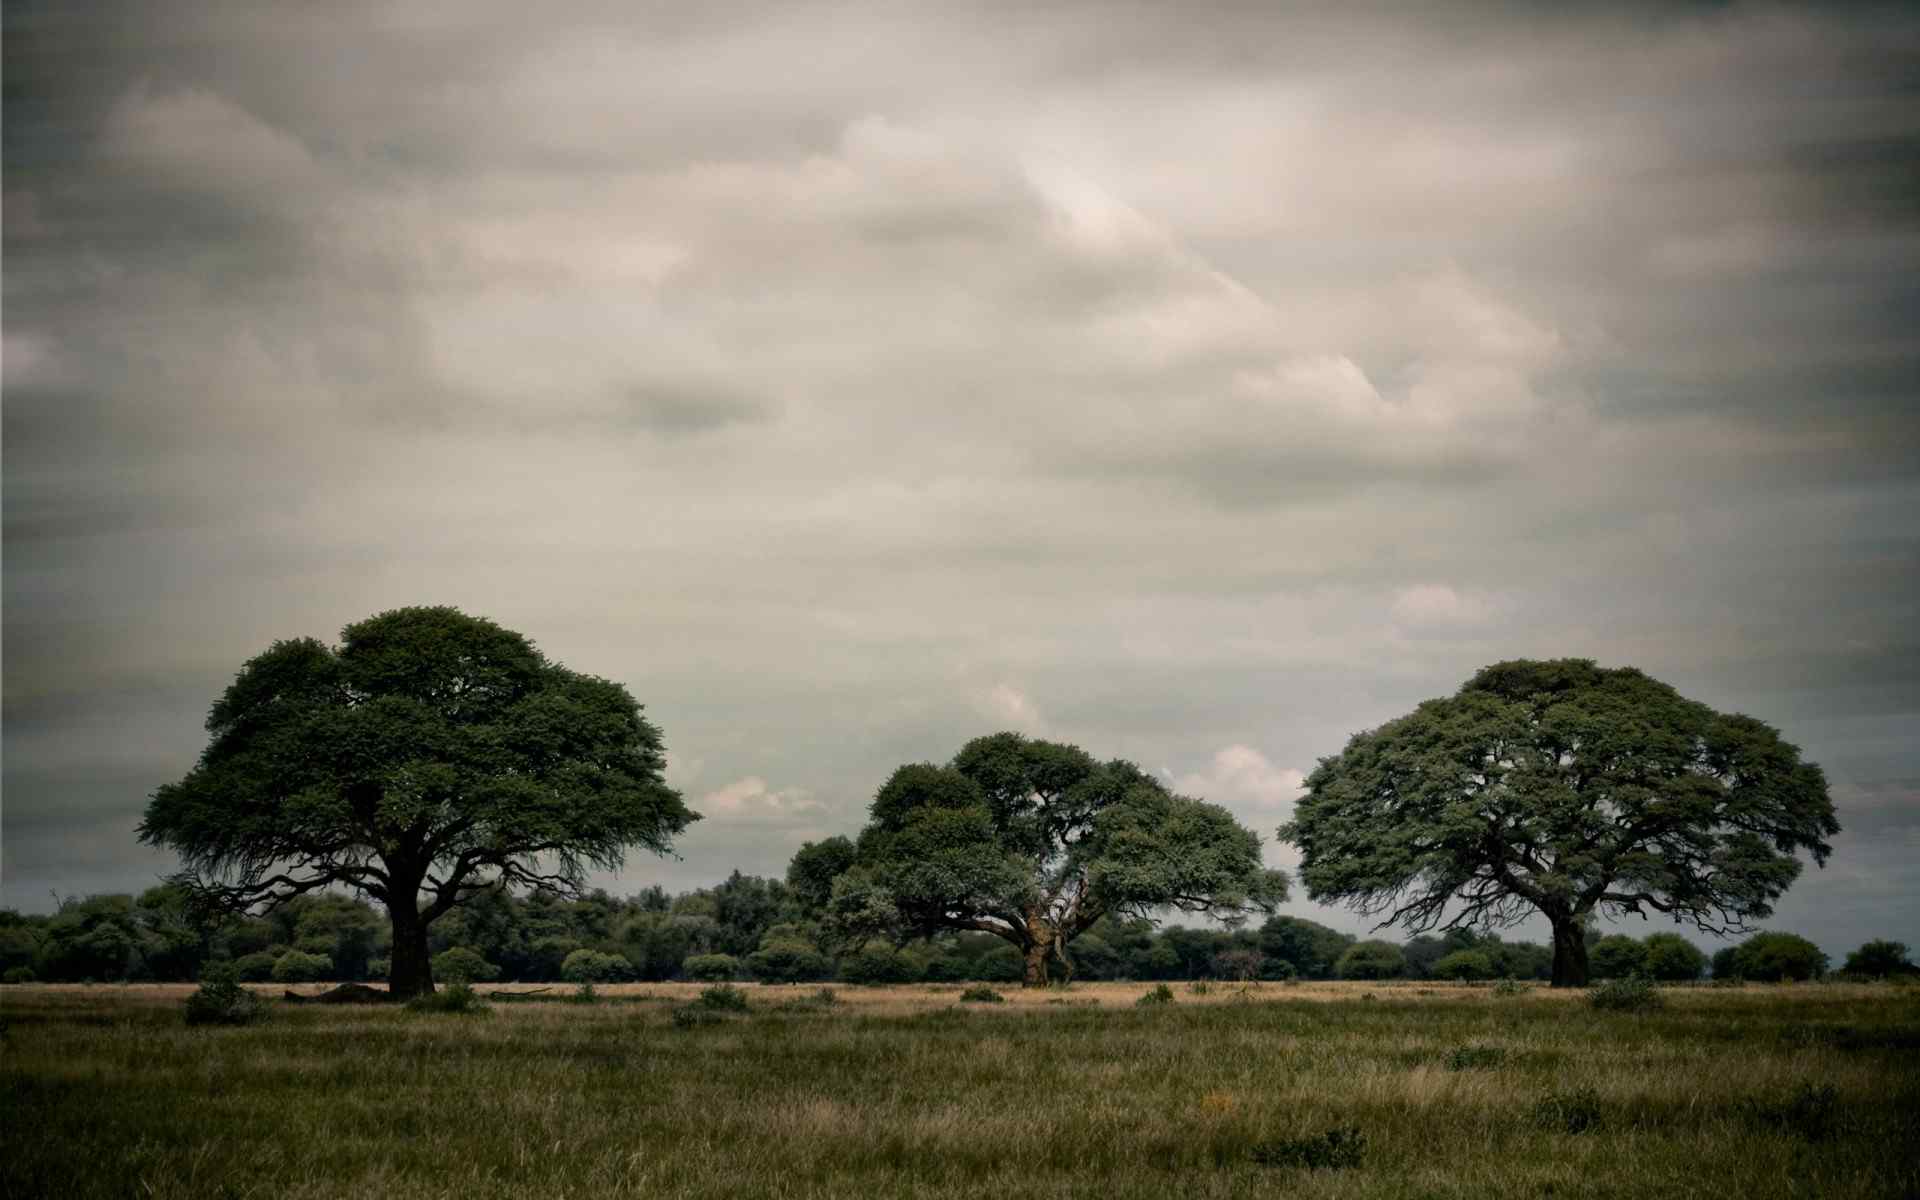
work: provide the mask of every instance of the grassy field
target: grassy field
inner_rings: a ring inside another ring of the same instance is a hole
[[[1007,1004],[960,1004],[958,987],[838,988],[834,1004],[813,1002],[818,987],[743,987],[752,1010],[695,1025],[673,1014],[701,990],[688,984],[602,988],[599,1003],[566,1003],[566,988],[468,1016],[278,1004],[263,1025],[187,1029],[180,1014],[187,987],[12,986],[0,992],[0,1195],[12,1197],[969,1197],[1596,1197],[1920,1196],[1920,988],[1830,985],[1667,990],[1664,1010],[1640,1015],[1594,1012],[1580,995],[1443,985],[1319,984],[1194,992],[1175,984],[1172,1005],[1136,1007],[1146,985],[1097,984],[1031,994],[1004,988]]]

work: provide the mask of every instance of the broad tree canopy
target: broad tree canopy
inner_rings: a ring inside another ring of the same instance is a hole
[[[920,764],[899,767],[872,802],[870,823],[858,838],[854,865],[833,882],[829,921],[844,934],[913,937],[948,929],[993,932],[1022,951],[1029,985],[1047,982],[1050,961],[1071,971],[1066,945],[1104,916],[1143,917],[1170,907],[1235,922],[1255,911],[1268,911],[1286,896],[1286,877],[1263,867],[1259,837],[1218,806],[1176,795],[1128,761],[1098,762],[1077,747],[1001,733],[971,741],[947,766]]]
[[[524,636],[449,608],[406,608],[348,625],[337,649],[310,638],[280,642],[247,663],[208,716],[209,745],[187,777],[155,791],[140,829],[141,840],[177,850],[186,868],[178,880],[203,899],[234,910],[275,903],[338,884],[386,904],[395,926],[391,984],[400,995],[432,989],[425,927],[460,903],[491,888],[515,887],[577,895],[589,867],[616,869],[629,846],[666,853],[671,837],[697,818],[662,780],[662,738],[623,685],[551,664]]]
[[[1342,754],[1322,761],[1306,782],[1307,793],[1279,835],[1303,851],[1302,877],[1315,901],[1347,901],[1360,911],[1418,932],[1442,926],[1505,927],[1538,911],[1554,926],[1556,986],[1583,985],[1588,973],[1581,925],[1590,915],[1657,912],[1712,933],[1739,931],[1761,917],[1800,873],[1799,850],[1823,864],[1838,826],[1823,774],[1772,728],[1751,717],[1721,714],[1630,668],[1602,669],[1589,660],[1510,661],[1485,668],[1452,697],[1425,702],[1409,715],[1353,737]]]

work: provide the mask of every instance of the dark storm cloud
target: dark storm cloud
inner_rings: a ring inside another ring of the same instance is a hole
[[[1312,760],[1500,657],[1573,654],[1637,665],[1706,701],[1769,719],[1830,771],[1849,832],[1780,912],[1839,948],[1912,922],[1919,883],[1904,845],[1920,699],[1916,596],[1920,21],[1902,7],[1616,6],[1574,13],[1495,3],[1416,15],[1397,5],[578,5],[531,19],[521,5],[204,3],[7,6],[5,17],[5,903],[147,880],[155,862],[127,838],[148,793],[192,764],[206,706],[247,655],[403,603],[454,603],[528,632],[562,662],[627,680],[668,734],[676,780],[705,812],[674,863],[636,862],[615,886],[778,871],[799,840],[852,829],[871,790],[898,761],[944,757],[975,732],[1015,726],[1131,757],[1224,802],[1269,836]]]

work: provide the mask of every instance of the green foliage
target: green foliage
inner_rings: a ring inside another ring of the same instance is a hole
[[[279,642],[247,663],[208,715],[209,744],[188,776],[155,791],[139,830],[141,841],[178,851],[186,868],[177,881],[201,903],[234,910],[282,904],[320,884],[337,883],[388,903],[394,940],[409,948],[396,962],[419,964],[392,986],[404,995],[428,986],[426,927],[488,886],[579,892],[588,868],[618,869],[629,846],[663,852],[695,816],[663,781],[662,739],[624,686],[551,664],[521,635],[449,608],[406,608],[348,625],[337,649],[310,638]]]
[[[1708,963],[1705,954],[1692,943],[1680,935],[1669,933],[1657,933],[1648,936],[1643,942],[1644,950],[1643,971],[1649,978],[1664,982],[1690,982],[1698,979]]]
[[[730,984],[723,983],[704,988],[700,993],[696,1002],[700,1007],[713,1011],[743,1013],[749,1011],[750,1005],[746,993],[741,989]]]
[[[839,974],[841,981],[857,985],[878,986],[912,981],[914,973],[911,962],[891,946],[870,945],[841,961]]]
[[[559,971],[561,980],[574,983],[591,982],[598,983],[622,981],[630,976],[631,968],[627,960],[620,956],[587,949],[579,949],[568,954]]]
[[[1449,1071],[1460,1071],[1495,1068],[1502,1064],[1507,1056],[1504,1048],[1496,1046],[1469,1044],[1453,1048],[1446,1056],[1445,1065]]]
[[[961,992],[959,999],[964,1003],[1005,1003],[1005,997],[990,986],[985,984],[977,984],[967,988]]]
[[[833,836],[818,842],[805,842],[791,860],[786,877],[787,890],[805,913],[822,914],[831,899],[834,880],[854,865],[856,854],[854,844],[845,836]]]
[[[1596,1010],[1621,1012],[1644,1012],[1657,1010],[1664,1006],[1664,1001],[1652,983],[1643,976],[1631,976],[1621,979],[1611,979],[1589,991],[1589,1002]]]
[[[1333,1128],[1322,1134],[1293,1139],[1276,1139],[1255,1144],[1250,1153],[1253,1161],[1264,1166],[1327,1170],[1359,1167],[1364,1159],[1366,1139],[1358,1127]]]
[[[11,984],[26,984],[36,982],[37,978],[32,968],[28,966],[13,966],[0,973],[0,983]]]
[[[230,972],[218,972],[205,981],[185,1001],[185,1023],[190,1026],[211,1025],[248,1025],[265,1020],[270,1013],[267,1003],[240,985]]]
[[[478,952],[466,947],[453,947],[433,957],[433,971],[436,978],[456,982],[492,982],[500,977],[500,968],[484,959]]]
[[[1760,932],[1734,947],[1732,958],[1733,974],[1750,981],[1773,982],[1786,980],[1803,981],[1815,979],[1825,974],[1828,963],[1827,955],[1810,941],[1797,935],[1779,932]],[[1716,977],[1720,973],[1716,956]]]
[[[1102,765],[1077,747],[1001,733],[967,743],[948,765],[917,764],[900,767],[877,792],[856,847],[856,862],[834,880],[827,907],[829,925],[843,939],[925,937],[950,929],[985,930],[1021,948],[1035,947],[1027,983],[1045,984],[1052,964],[1065,962],[1066,946],[1105,916],[1143,917],[1167,907],[1232,920],[1270,908],[1285,896],[1285,878],[1263,867],[1258,837],[1217,806],[1174,795],[1134,764],[1116,760]]]
[[[728,954],[692,955],[683,961],[682,970],[688,979],[700,982],[723,982],[739,978],[741,973],[739,960]]]
[[[1823,864],[1838,826],[1823,775],[1770,727],[1749,717],[1717,713],[1633,669],[1601,670],[1588,660],[1502,662],[1481,671],[1452,697],[1428,701],[1406,716],[1353,737],[1340,755],[1321,761],[1281,836],[1303,852],[1301,875],[1313,900],[1348,902],[1363,913],[1422,930],[1440,923],[1509,922],[1536,911],[1546,916],[1569,951],[1557,968],[1556,985],[1585,983],[1576,932],[1587,918],[1657,910],[1711,929],[1729,915],[1762,918],[1799,873],[1798,851]]]
[[[324,981],[333,976],[333,965],[331,960],[321,955],[295,950],[289,950],[275,959],[271,971],[271,980],[277,983],[295,983]]]
[[[1140,996],[1135,1002],[1136,1007],[1157,1007],[1175,1004],[1174,992],[1165,983],[1161,983]]]
[[[264,982],[271,979],[276,960],[274,955],[267,951],[258,951],[244,956],[234,961],[233,968],[236,978],[242,982]]]
[[[1629,936],[1616,934],[1601,938],[1589,950],[1590,971],[1593,977],[1604,979],[1621,979],[1645,973],[1646,948],[1637,940]]]
[[[1343,952],[1334,967],[1339,978],[1353,980],[1381,980],[1401,977],[1405,969],[1404,957],[1399,947],[1383,940],[1369,940],[1356,943]]]
[[[431,993],[421,993],[408,1000],[406,1007],[408,1011],[419,1013],[476,1016],[490,1014],[491,1008],[466,981],[462,980]]]
[[[1494,995],[1503,997],[1523,995],[1529,990],[1525,984],[1511,978],[1506,978],[1496,982],[1491,990]]]
[[[1576,1135],[1593,1132],[1602,1126],[1602,1106],[1597,1091],[1589,1086],[1575,1089],[1552,1092],[1540,1099],[1532,1108],[1530,1116],[1535,1127],[1548,1131]]]
[[[1475,950],[1459,950],[1443,956],[1432,964],[1431,973],[1437,979],[1464,981],[1477,981],[1491,978],[1494,972],[1493,964],[1485,953]]]
[[[1915,973],[1915,967],[1909,956],[1908,948],[1904,943],[1887,940],[1873,940],[1864,944],[1848,955],[1843,968],[1847,973],[1880,978]]]

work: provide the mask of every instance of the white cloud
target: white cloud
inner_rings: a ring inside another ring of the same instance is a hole
[[[982,713],[1003,727],[1027,734],[1040,734],[1046,731],[1047,723],[1035,702],[1024,692],[1010,684],[1003,682],[996,684],[980,697],[977,706]]]
[[[803,788],[772,789],[760,776],[748,776],[706,793],[693,806],[705,819],[723,821],[766,821],[771,819],[790,818],[819,813],[825,807]]]
[[[1486,592],[1462,592],[1448,585],[1428,583],[1405,588],[1395,594],[1392,606],[1393,617],[1397,624],[1410,630],[1472,628],[1486,625],[1498,617],[1504,606],[1501,600]]]
[[[1254,811],[1265,817],[1279,816],[1288,812],[1304,790],[1304,773],[1297,769],[1278,767],[1260,750],[1244,744],[1234,743],[1217,750],[1205,769],[1180,776],[1174,780],[1174,791],[1223,804],[1240,811]]]

